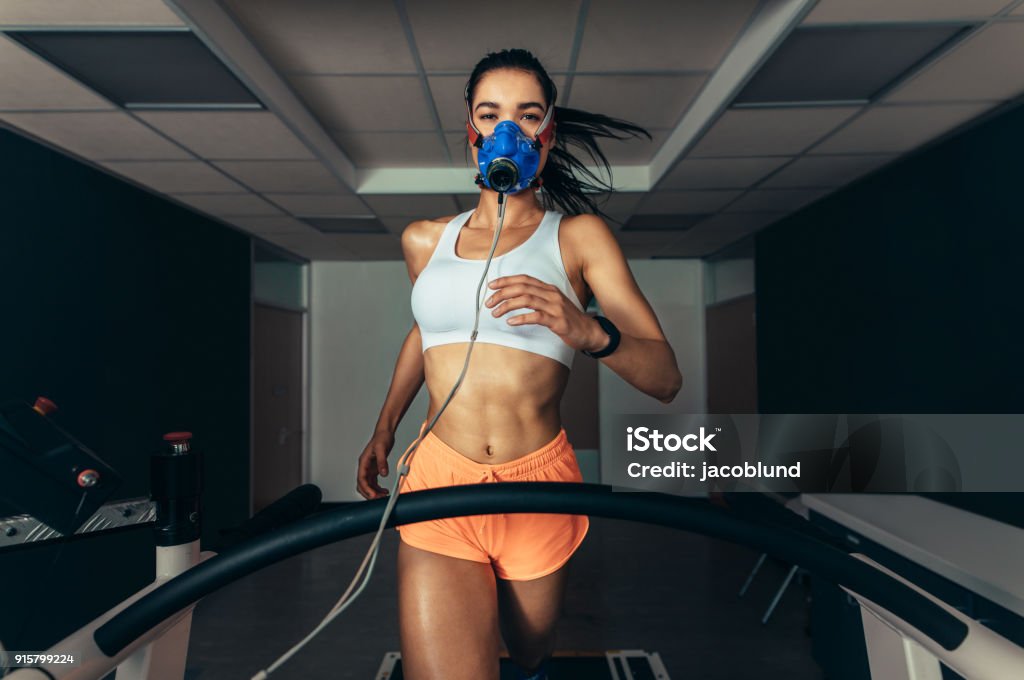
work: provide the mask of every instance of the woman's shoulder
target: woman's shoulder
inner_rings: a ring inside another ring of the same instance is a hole
[[[413,280],[426,265],[439,242],[445,228],[457,215],[422,219],[411,221],[403,230],[401,236],[402,250]]]

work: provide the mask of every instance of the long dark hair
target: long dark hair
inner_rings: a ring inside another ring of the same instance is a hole
[[[555,145],[549,148],[549,154],[541,175],[543,204],[546,209],[557,209],[562,213],[572,215],[589,212],[607,216],[598,207],[592,196],[614,192],[610,164],[598,145],[597,138],[626,139],[643,135],[650,139],[649,131],[630,122],[598,114],[556,105],[554,110],[555,134]],[[538,80],[544,92],[546,106],[550,106],[555,94],[555,86],[545,69],[532,53],[524,49],[506,49],[490,53],[477,63],[468,81],[468,90],[472,101],[477,84],[487,72],[498,69],[514,69],[532,73]],[[608,176],[607,182],[587,168],[584,163],[568,150],[570,146],[578,147],[587,153],[596,166],[603,167]]]

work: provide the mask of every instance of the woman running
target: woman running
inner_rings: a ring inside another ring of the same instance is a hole
[[[571,143],[609,170],[595,138],[651,135],[629,122],[555,105],[556,87],[539,61],[527,50],[513,49],[489,54],[474,68],[466,88],[473,166],[499,122],[513,121],[521,138],[540,140],[540,158],[534,183],[505,197],[504,221],[487,275],[476,343],[463,382],[438,421],[421,440],[399,492],[455,485],[510,481],[583,481],[573,449],[561,424],[559,407],[576,350],[595,357],[643,393],[669,404],[682,386],[682,376],[655,314],[639,289],[616,240],[590,195],[612,189],[566,150]],[[586,516],[537,513],[456,517],[401,526],[398,565],[399,614],[403,673],[410,680],[497,680],[502,639],[522,678],[544,679],[566,586],[569,559],[584,539],[590,523]],[[399,422],[425,381],[430,399],[428,422],[436,413],[463,369],[477,303],[474,298],[497,227],[498,195],[482,177],[478,207],[462,214],[412,222],[400,238],[411,282],[414,323],[399,354],[392,381],[373,435],[359,459],[358,492],[368,500],[387,495],[376,479],[389,473],[387,460]],[[583,313],[593,296],[607,319]]]

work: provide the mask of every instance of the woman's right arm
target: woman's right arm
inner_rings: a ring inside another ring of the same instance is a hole
[[[400,350],[389,388],[371,438],[358,460],[357,491],[366,498],[371,499],[385,495],[389,492],[378,484],[377,476],[388,476],[387,457],[394,444],[394,436],[399,424],[424,382],[424,364],[422,352],[422,341],[418,325],[415,321]],[[424,239],[423,230],[417,227],[421,224],[415,221],[402,232],[402,247],[410,278],[413,284],[428,260],[433,247],[429,248],[424,259],[424,245],[429,245]]]

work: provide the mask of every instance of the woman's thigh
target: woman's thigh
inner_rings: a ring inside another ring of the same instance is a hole
[[[553,573],[532,580],[509,580],[499,579],[497,583],[500,623],[502,635],[511,655],[531,665],[551,653],[556,625],[562,613],[569,572],[569,562]]]
[[[398,559],[399,616],[403,675],[410,680],[432,680],[438,678],[449,680],[497,680],[499,676],[500,633],[498,627],[496,584],[493,570],[490,564],[446,556],[419,549],[400,541]]]

